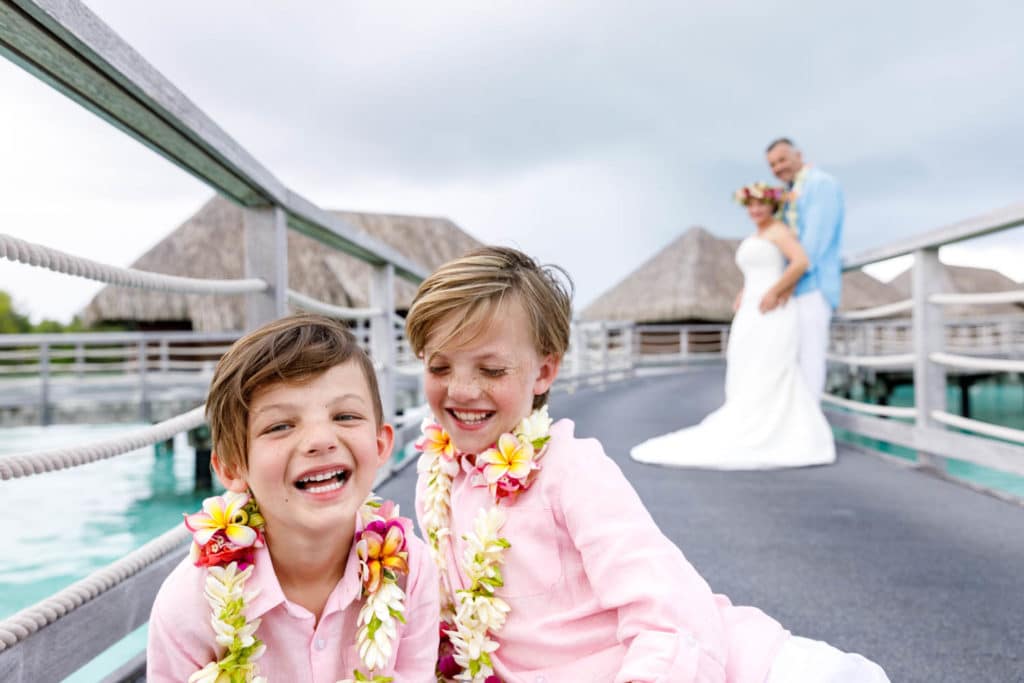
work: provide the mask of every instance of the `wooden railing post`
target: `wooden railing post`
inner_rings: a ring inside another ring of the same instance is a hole
[[[370,324],[370,340],[371,356],[379,367],[378,378],[384,413],[384,421],[392,422],[395,415],[395,369],[396,355],[395,350],[394,315],[395,304],[394,293],[394,268],[392,264],[373,265],[370,290],[370,306],[384,313],[373,317]]]
[[[149,394],[147,382],[147,369],[148,343],[146,338],[142,337],[137,344],[137,357],[139,381],[139,389],[140,393],[139,397],[140,419],[145,422],[150,420],[151,412],[149,402]]]
[[[50,424],[52,418],[50,406],[50,367],[49,344],[45,342],[41,342],[39,350],[40,388],[40,421],[41,425],[46,426]]]
[[[166,375],[169,370],[169,341],[165,338],[160,340],[160,373]]]
[[[75,345],[75,376],[80,379],[83,377],[85,370],[85,363],[84,342],[78,341]]]
[[[940,429],[940,425],[930,417],[933,410],[946,410],[946,385],[945,368],[929,359],[930,354],[942,350],[945,338],[941,305],[931,303],[928,297],[941,291],[942,272],[937,247],[917,250],[914,254],[912,299],[913,305],[914,390],[917,428]],[[935,466],[931,454],[918,452],[918,461],[927,466]]]
[[[246,298],[245,328],[251,330],[287,314],[287,284],[288,280],[287,223],[285,212],[280,206],[267,208],[247,208],[243,210],[245,278],[262,278],[270,287],[264,292],[249,294]]]
[[[607,323],[603,321],[599,323],[600,362],[601,368],[600,382],[602,386],[608,381],[609,365],[609,332]]]

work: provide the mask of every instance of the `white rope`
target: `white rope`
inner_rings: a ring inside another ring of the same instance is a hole
[[[934,294],[929,297],[930,302],[943,305],[954,304],[975,304],[979,305],[1009,303],[1024,303],[1024,290],[1013,290],[1002,292],[976,293],[944,293]]]
[[[0,232],[0,257],[30,265],[45,268],[65,274],[125,287],[190,294],[242,294],[267,291],[267,283],[259,279],[219,280],[182,277],[113,266],[68,254],[58,250],[31,243]]]
[[[0,622],[0,652],[10,647],[126,580],[157,560],[180,549],[191,536],[182,523],[174,528],[110,565],[96,571],[46,599],[22,610]]]
[[[205,423],[204,406],[199,407],[160,423],[117,437],[75,447],[4,456],[0,456],[0,481],[70,468],[113,457],[168,439],[179,433],[196,427]]]
[[[912,310],[913,306],[913,302],[910,298],[901,301],[861,310],[851,311],[835,315],[836,320],[862,320],[887,317],[899,313]]]
[[[930,361],[948,367],[1000,372],[1024,372],[1024,361],[1016,360],[1007,360],[991,358],[986,358],[940,352],[933,352],[929,356]]]
[[[820,399],[826,403],[849,409],[856,412],[891,417],[908,418],[912,418],[916,416],[916,409],[912,407],[898,407],[877,405],[846,399],[830,394],[823,394]]]
[[[338,319],[353,320],[358,320],[374,318],[383,315],[382,309],[361,309],[336,306],[312,298],[290,289],[287,292],[287,299],[290,304],[300,309]]]
[[[957,428],[997,438],[1024,444],[1024,431],[992,424],[951,414],[945,411],[933,410],[930,414],[935,421]]]
[[[879,368],[895,368],[913,366],[915,357],[914,353],[883,355],[859,356],[851,355],[842,355],[834,353],[828,353],[826,357],[830,361],[855,366]]]

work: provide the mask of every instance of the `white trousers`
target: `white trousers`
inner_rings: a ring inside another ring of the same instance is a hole
[[[826,355],[829,339],[830,322],[832,314],[832,307],[820,291],[816,290],[795,297],[798,312],[799,340],[798,358],[802,373],[808,386],[816,397],[824,393],[826,376]]]
[[[880,666],[859,654],[843,652],[825,642],[794,636],[787,640],[773,662],[766,683],[890,683],[889,678]]]

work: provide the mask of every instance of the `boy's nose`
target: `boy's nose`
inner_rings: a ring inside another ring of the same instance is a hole
[[[308,455],[317,455],[334,451],[337,447],[333,426],[328,424],[308,425],[301,447],[302,452]]]
[[[480,393],[480,389],[474,378],[470,377],[459,377],[453,376],[448,385],[448,394],[450,398],[457,401],[462,400],[470,400],[478,397]]]

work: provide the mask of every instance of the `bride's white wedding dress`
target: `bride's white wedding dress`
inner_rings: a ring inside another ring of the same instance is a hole
[[[798,331],[796,306],[792,300],[763,315],[758,309],[764,293],[780,278],[786,262],[779,249],[770,241],[752,235],[742,241],[736,252],[736,261],[744,275],[744,292],[728,338],[724,405],[695,426],[651,439],[633,448],[630,457],[640,462],[673,466],[734,470],[791,467],[825,464],[835,461],[835,449],[831,430],[820,409],[819,404],[806,385],[798,365]]]

